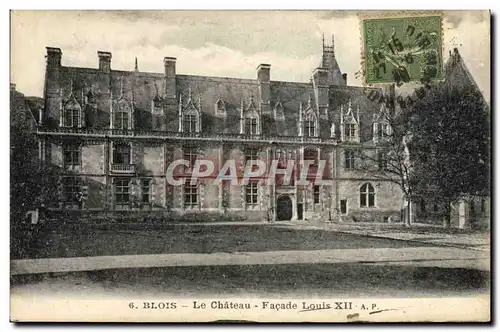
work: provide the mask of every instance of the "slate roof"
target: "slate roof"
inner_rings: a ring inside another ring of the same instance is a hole
[[[261,114],[262,133],[268,135],[298,136],[298,126],[300,103],[305,111],[309,98],[319,118],[321,138],[331,138],[330,129],[333,122],[339,137],[340,117],[340,108],[342,104],[346,108],[350,99],[354,112],[359,108],[362,132],[362,141],[372,139],[371,133],[373,114],[380,109],[378,101],[371,101],[366,97],[371,88],[346,86],[334,55],[330,53],[328,62],[329,70],[329,102],[328,111],[323,114],[318,114],[316,96],[312,82],[294,82],[270,81],[270,102],[271,114]],[[112,70],[108,73],[98,69],[61,66],[59,70],[59,81],[63,100],[67,100],[72,93],[87,113],[94,112],[93,121],[87,121],[87,126],[109,127],[110,97],[115,101],[122,97],[134,102],[135,129],[150,129],[147,118],[151,116],[151,104],[153,100],[163,98],[166,92],[166,82],[164,73],[156,73]],[[175,100],[170,102],[178,104],[181,94],[184,103],[188,100],[189,89],[195,103],[201,102],[202,116],[202,132],[227,133],[238,134],[241,102],[247,106],[252,97],[255,104],[259,107],[259,91],[258,79],[246,79],[176,74],[175,80],[176,84]],[[171,105],[165,109],[167,131],[178,131],[178,105]],[[225,116],[216,115],[216,104],[218,100],[223,102],[226,109]],[[273,109],[277,103],[281,107],[284,117],[280,119],[275,119]],[[90,96],[95,99],[95,108],[85,107],[85,101]],[[47,110],[53,118],[53,122],[56,126],[59,120],[54,116],[59,110]],[[344,84],[339,84],[339,78]],[[332,75],[336,80],[331,80]]]

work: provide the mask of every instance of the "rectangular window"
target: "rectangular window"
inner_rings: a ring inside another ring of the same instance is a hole
[[[304,136],[309,137],[314,137],[315,135],[315,125],[314,121],[305,121],[304,125],[305,133],[304,131]]]
[[[129,127],[129,116],[128,112],[117,112],[115,115],[115,120],[114,127],[117,129],[128,129]]]
[[[187,207],[194,207],[198,206],[198,186],[197,184],[193,185],[190,184],[191,180],[192,179],[186,179],[186,181],[184,187],[184,206]]]
[[[307,160],[313,161],[315,162],[311,164],[317,164],[318,160],[318,152],[316,149],[310,148],[308,148],[304,150],[304,160]]]
[[[183,126],[184,132],[192,133],[197,132],[196,127],[197,123],[197,119],[196,115],[192,114],[188,115],[185,115],[184,117],[184,121]]]
[[[355,169],[355,151],[353,150],[346,150],[344,151],[345,161],[345,169],[347,170],[351,170]]]
[[[254,135],[258,134],[258,125],[257,118],[248,118],[245,123],[246,129],[246,133],[250,135]]]
[[[249,161],[250,160],[258,160],[258,149],[252,147],[245,150],[245,163]]]
[[[485,199],[482,199],[481,202],[481,212],[484,213],[485,213],[486,209],[486,203]]]
[[[378,166],[379,170],[384,171],[385,171],[388,169],[388,165],[386,152],[379,152],[378,155]]]
[[[69,109],[65,110],[65,124],[63,124],[67,127],[72,127],[77,128],[79,125],[79,120],[80,122],[79,116],[80,118],[80,113],[79,109]]]
[[[198,148],[193,146],[185,146],[183,150],[183,155],[184,159],[188,161],[191,168],[193,167],[198,156]]]
[[[128,179],[116,179],[114,183],[114,187],[115,205],[117,207],[129,207],[130,191],[130,180]]]
[[[340,210],[341,214],[347,214],[347,200],[341,200],[340,203]]]
[[[385,123],[379,123],[378,126],[378,136],[379,138],[383,138],[388,136],[389,125]]]
[[[313,196],[314,204],[319,204],[320,202],[320,187],[319,185],[315,185],[313,189]]]
[[[151,197],[150,193],[151,191],[151,180],[149,179],[143,179],[141,182],[141,202],[144,203],[150,203]]]
[[[475,213],[475,204],[474,200],[471,200],[470,205],[470,212],[473,216]]]
[[[73,207],[80,207],[81,205],[82,192],[81,191],[82,187],[81,186],[81,179],[77,177],[66,177],[62,179],[63,189],[63,201],[67,204],[71,205]]]
[[[131,146],[126,144],[114,144],[113,147],[113,163],[116,164],[130,164],[131,150]]]
[[[355,139],[356,131],[356,125],[354,124],[346,124],[345,127],[345,136],[346,140],[353,140]]]
[[[80,144],[74,143],[68,143],[63,145],[64,163],[64,167],[71,166],[79,166],[81,163],[81,148]]]
[[[246,204],[249,205],[254,205],[258,204],[258,183],[254,182],[252,182],[246,185]]]
[[[276,159],[279,167],[285,166],[286,168],[287,160],[287,154],[286,150],[281,148],[277,148],[275,152]]]

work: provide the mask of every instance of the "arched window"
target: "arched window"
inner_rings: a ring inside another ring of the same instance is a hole
[[[370,183],[366,183],[361,186],[360,191],[360,206],[363,207],[374,207],[375,205],[375,191],[373,186]]]

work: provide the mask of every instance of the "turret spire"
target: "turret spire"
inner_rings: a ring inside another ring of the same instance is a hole
[[[134,68],[135,72],[138,72],[138,60],[136,56],[135,59],[135,67]]]
[[[124,93],[124,86],[123,77],[122,75],[120,82],[121,85],[120,88],[121,97],[123,97]]]

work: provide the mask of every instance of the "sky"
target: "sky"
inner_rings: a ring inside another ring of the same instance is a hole
[[[139,71],[163,73],[163,57],[177,57],[177,73],[210,76],[256,78],[256,68],[261,63],[271,64],[271,80],[283,81],[308,82],[313,69],[318,66],[321,55],[323,33],[327,42],[331,40],[331,34],[335,35],[335,54],[342,72],[347,73],[349,85],[363,86],[362,78],[355,74],[361,70],[361,33],[357,12],[349,11],[163,11],[12,11],[11,16],[11,83],[15,83],[17,90],[27,95],[42,97],[45,65],[46,46],[59,47],[62,51],[62,65],[68,66],[97,68],[98,64],[97,50],[112,52],[112,70],[134,70],[134,58],[138,58]],[[486,99],[490,99],[490,17],[488,11],[444,11],[443,28],[444,36],[443,55],[446,61],[449,51],[457,47]]]

